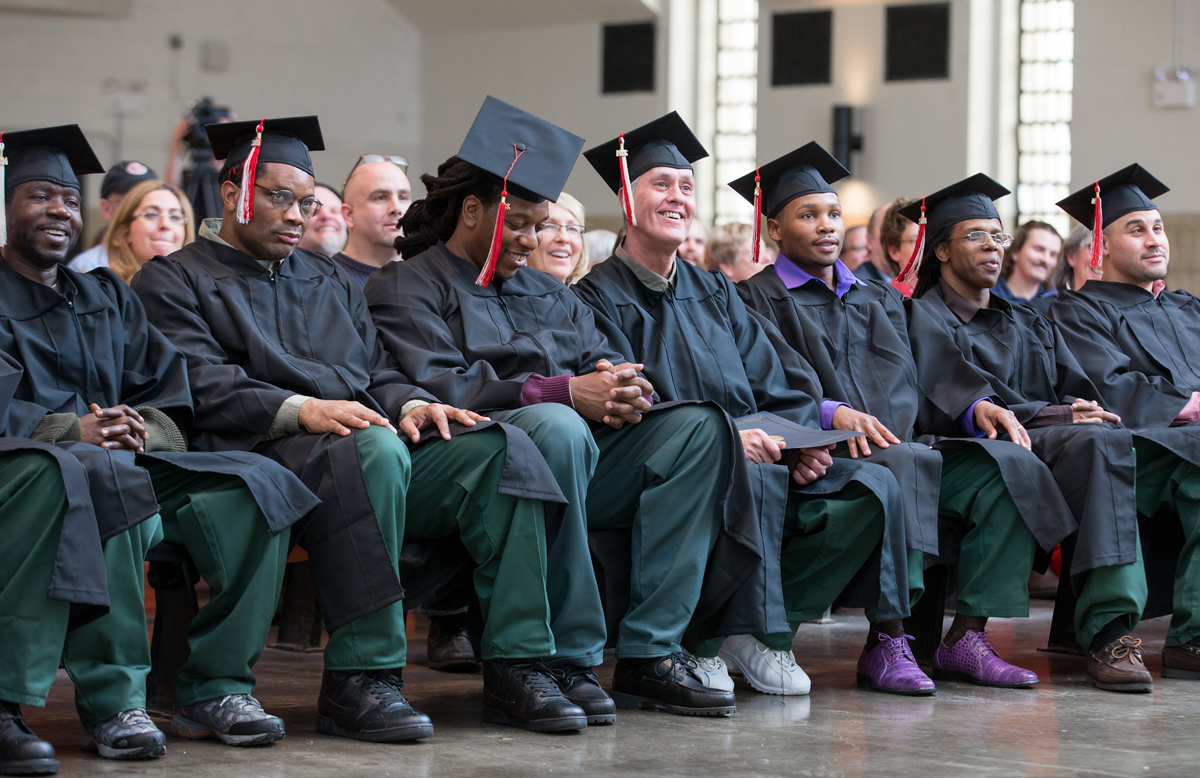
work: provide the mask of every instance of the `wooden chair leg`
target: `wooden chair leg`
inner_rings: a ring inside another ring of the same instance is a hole
[[[286,569],[276,648],[294,651],[321,649],[322,623],[310,564],[307,560],[288,564]]]
[[[152,667],[146,681],[147,709],[167,716],[174,712],[176,702],[175,685],[178,672],[189,656],[187,633],[193,619],[198,612],[198,604],[195,592],[196,576],[187,563],[165,562],[150,562],[147,580],[154,590],[156,604],[151,651]]]
[[[946,597],[949,586],[950,573],[948,565],[938,564],[924,570],[925,592],[912,611],[910,617],[904,621],[906,633],[914,637],[913,652],[918,663],[924,665],[931,664],[938,644],[941,640],[943,623],[946,607]]]

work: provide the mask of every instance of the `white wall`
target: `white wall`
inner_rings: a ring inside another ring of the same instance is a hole
[[[1154,109],[1152,101],[1152,67],[1171,69],[1174,44],[1175,0],[1138,0],[1137,5],[1120,0],[1076,0],[1075,45],[1072,182],[1075,189],[1136,161],[1173,189],[1159,200],[1164,213],[1200,212],[1200,108],[1170,110]],[[1190,65],[1200,79],[1200,7],[1194,2],[1180,2],[1183,13],[1181,64]]]
[[[485,97],[489,94],[559,125],[587,139],[587,148],[665,114],[666,75],[663,71],[663,24],[658,24],[659,65],[656,69],[656,91],[652,93],[601,95],[601,23],[589,23],[549,26],[499,33],[480,31],[426,36],[424,43],[424,146],[421,160],[430,171],[457,151]],[[620,212],[616,198],[586,161],[581,156],[565,188],[587,207],[589,218],[616,219]],[[424,190],[414,176],[415,196],[423,196]]]
[[[0,70],[5,76],[0,96],[0,128],[8,130],[66,123],[80,123],[105,166],[123,158],[137,158],[163,173],[171,130],[188,101],[207,94],[232,107],[241,119],[314,113],[320,115],[328,151],[313,155],[318,178],[338,185],[361,152],[418,155],[421,139],[421,45],[419,33],[385,0],[253,0],[136,0],[125,18],[101,19],[61,15],[0,12]],[[103,83],[110,78],[123,84],[145,81],[144,90],[130,99],[136,115],[125,118],[122,148],[116,148],[115,94],[104,92]],[[231,53],[227,71],[215,74],[200,71],[200,46],[203,40],[227,42]],[[176,53],[168,47],[168,37],[182,33],[185,45]],[[101,176],[88,183],[94,196]]]

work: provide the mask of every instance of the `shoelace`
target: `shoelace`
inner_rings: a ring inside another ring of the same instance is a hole
[[[365,672],[368,679],[367,685],[367,691],[380,705],[382,709],[386,711],[401,707],[407,707],[409,704],[402,694],[404,682],[389,671]]]
[[[1127,657],[1141,662],[1143,655],[1142,640],[1131,636],[1123,636],[1117,641],[1118,645],[1112,649],[1111,653],[1114,659],[1122,659]]]
[[[900,639],[893,638],[880,633],[881,638],[884,643],[884,659],[889,664],[895,664],[902,660],[907,659],[915,663],[915,658],[911,651],[909,643],[915,639],[909,635],[905,635]]]
[[[777,663],[786,669],[789,669],[797,665],[794,655],[791,651],[780,651],[771,649],[765,646],[759,645],[758,650],[764,654],[770,654]]]
[[[712,673],[720,673],[724,666],[723,660],[718,657],[694,657],[698,668],[705,672]]]
[[[220,707],[227,708],[238,714],[257,714],[266,715],[259,702],[249,694],[240,694],[236,695],[229,695],[222,698]]]
[[[120,712],[116,716],[117,723],[124,728],[133,729],[148,727],[154,727],[156,728],[144,709],[139,708]]]
[[[542,666],[545,672],[554,678],[565,688],[569,688],[580,680],[589,681],[599,686],[598,679],[590,668],[582,667],[575,665],[568,665],[552,668],[546,667],[543,662]]]

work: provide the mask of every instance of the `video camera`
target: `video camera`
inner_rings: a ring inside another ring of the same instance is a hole
[[[204,96],[198,101],[192,102],[184,116],[191,120],[190,126],[183,139],[192,152],[193,160],[198,164],[211,158],[211,145],[208,140],[205,125],[215,123],[223,119],[234,120],[235,116],[228,107],[216,105],[212,97]]]

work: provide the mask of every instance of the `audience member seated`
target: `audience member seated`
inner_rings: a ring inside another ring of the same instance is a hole
[[[841,262],[852,272],[856,271],[863,263],[869,261],[868,230],[866,225],[860,225],[847,229],[840,257]]]
[[[538,248],[531,252],[528,262],[529,267],[548,273],[570,286],[575,283],[587,273],[591,265],[588,245],[585,239],[585,211],[583,205],[574,197],[564,192],[559,197],[556,203],[549,203],[549,217],[541,226]]]
[[[613,252],[617,243],[618,235],[612,231],[600,229],[601,230],[588,230],[584,236],[590,263],[589,267],[607,259]]]
[[[703,267],[705,266],[706,245],[709,238],[708,233],[703,223],[698,219],[693,219],[689,227],[687,236],[678,249],[678,256],[693,265]]]
[[[343,250],[347,241],[347,227],[342,212],[342,200],[332,187],[318,182],[314,187],[315,195],[322,205],[311,217],[298,247],[317,252],[331,257]]]
[[[160,181],[153,180],[141,183],[126,196],[114,215],[102,243],[108,250],[109,268],[127,285],[145,263],[156,256],[165,256],[194,241],[194,229],[191,206],[179,189]]]
[[[1057,230],[1050,224],[1038,221],[1027,221],[1018,228],[1011,244],[1005,252],[1000,276],[990,293],[1009,301],[1029,304],[1041,313],[1047,313],[1056,291],[1046,286],[1052,271],[1058,262],[1063,242]]]
[[[892,207],[893,203],[887,203],[874,210],[867,224],[867,239],[868,261],[861,264],[854,274],[864,281],[876,280],[887,284],[895,275],[898,269],[892,270],[893,264],[888,258],[881,241],[881,232],[885,216]]]
[[[331,256],[362,289],[375,271],[389,263],[401,259],[393,243],[402,233],[399,223],[412,201],[411,185],[406,174],[408,163],[403,157],[368,154],[361,156],[345,180],[342,191],[342,214],[349,232],[345,248]]]
[[[888,207],[881,221],[880,234],[880,242],[889,275],[886,283],[890,283],[904,268],[910,259],[917,241],[919,228],[899,212],[914,201],[904,198],[898,198]]]
[[[138,161],[122,161],[111,167],[106,174],[102,183],[98,207],[102,217],[106,223],[111,223],[122,200],[129,191],[139,184],[149,180],[156,180],[157,176],[154,171]],[[87,272],[98,267],[109,267],[107,247],[105,239],[107,232],[107,226],[96,245],[76,255],[66,266],[77,272]]]
[[[757,263],[752,260],[753,250],[753,226],[735,222],[716,226],[704,248],[704,262],[699,266],[710,271],[720,271],[734,283],[750,278],[769,264],[765,261],[766,245],[760,238],[759,259]]]
[[[1092,230],[1084,226],[1076,226],[1065,241],[1056,267],[1051,277],[1050,286],[1059,294],[1066,291],[1077,291],[1090,280],[1099,280],[1102,276],[1102,267],[1092,267],[1091,260],[1093,240]]]

